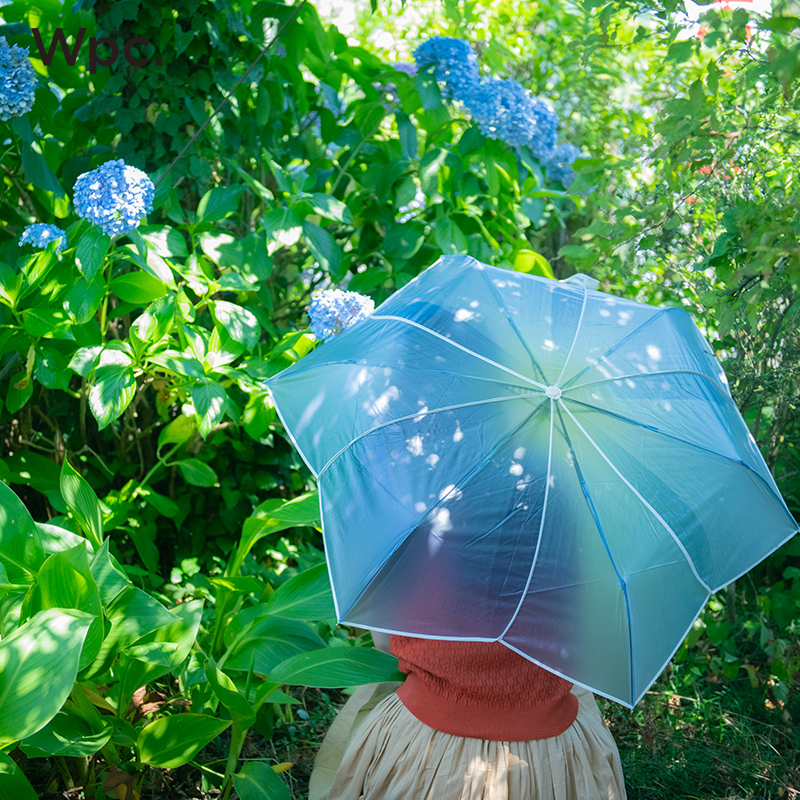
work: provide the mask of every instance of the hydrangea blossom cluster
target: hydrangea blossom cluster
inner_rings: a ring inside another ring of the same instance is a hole
[[[139,223],[152,209],[154,194],[154,184],[143,171],[125,164],[122,159],[107,162],[97,168],[79,176],[74,187],[74,202],[77,215],[97,225],[109,236],[124,234],[137,227]]]
[[[24,228],[19,240],[19,245],[28,244],[38,248],[46,248],[52,241],[59,240],[56,249],[56,253],[61,253],[65,249],[66,236],[65,232],[53,224],[35,223]]]
[[[480,79],[478,71],[477,54],[469,43],[464,40],[450,37],[432,37],[417,47],[413,54],[416,66],[420,68],[432,64],[434,65],[434,75],[438,82],[445,83],[444,92],[446,98],[466,103],[466,97],[473,92]]]
[[[569,143],[564,143],[557,146],[554,150],[550,158],[546,160],[544,165],[548,176],[551,180],[560,182],[566,189],[573,182],[575,175],[574,171],[571,166],[574,161],[582,155],[580,149]]]
[[[421,44],[414,52],[415,63],[420,67],[433,63],[435,77],[445,84],[445,96],[464,104],[487,137],[505,141],[513,147],[529,146],[536,158],[546,160],[552,153],[557,140],[558,115],[545,99],[533,96],[518,82],[512,79],[482,78],[478,74],[476,53],[467,41],[445,37],[434,37]]]
[[[318,340],[326,340],[341,333],[346,329],[366,318],[374,311],[374,300],[358,293],[335,289],[322,291],[312,302],[308,309],[311,331]]]
[[[0,119],[5,121],[14,116],[20,116],[29,112],[33,106],[36,86],[36,75],[28,56],[28,49],[15,45],[10,47],[4,37],[0,37]]]

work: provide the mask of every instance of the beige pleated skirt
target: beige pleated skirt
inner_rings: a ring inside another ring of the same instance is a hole
[[[602,720],[593,694],[578,687],[572,688],[580,703],[576,721],[561,735],[532,741],[508,742],[459,737],[436,731],[413,717],[394,692],[400,683],[384,683],[359,687],[334,721],[317,756],[310,783],[308,800],[626,800],[625,788],[617,746]]]

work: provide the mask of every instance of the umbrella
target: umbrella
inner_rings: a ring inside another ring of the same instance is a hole
[[[711,594],[734,580],[790,538],[798,528],[731,397],[723,370],[687,311],[635,303],[588,288],[483,265],[469,256],[446,256],[388,298],[373,315],[318,348],[266,383],[283,424],[318,481],[326,554],[339,622],[387,632],[441,639],[500,641],[543,667],[630,707],[637,703],[670,660]]]

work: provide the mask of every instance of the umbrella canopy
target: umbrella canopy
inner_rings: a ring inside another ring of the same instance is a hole
[[[283,424],[318,481],[326,552],[339,621],[371,629],[432,638],[501,642],[548,669],[632,708],[670,660],[711,594],[747,571],[792,536],[798,528],[730,395],[723,369],[687,312],[634,303],[587,288],[483,265],[468,256],[446,256],[390,297],[373,314],[267,382]]]

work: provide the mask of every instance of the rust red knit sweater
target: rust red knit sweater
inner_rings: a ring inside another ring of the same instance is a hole
[[[579,701],[571,692],[571,683],[547,671],[500,643],[441,641],[392,635],[391,650],[399,658],[399,669],[409,675],[397,693],[406,708],[418,719],[435,730],[464,737],[503,741],[523,741],[551,737],[564,732],[576,719]]]

